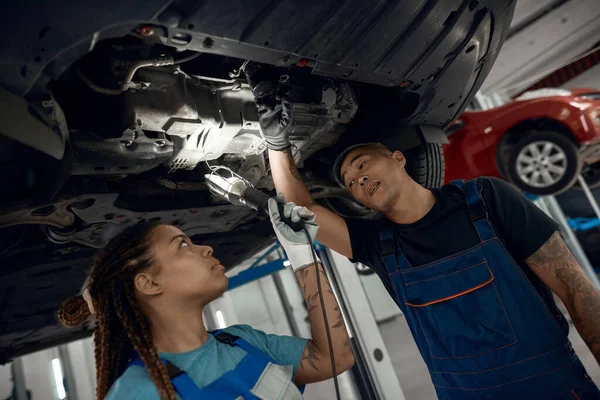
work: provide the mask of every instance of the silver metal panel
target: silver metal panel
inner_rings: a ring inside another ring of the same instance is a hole
[[[393,365],[365,293],[355,267],[347,258],[327,248],[326,252],[331,263],[330,268],[336,279],[338,292],[343,302],[346,306],[347,316],[360,349],[364,353],[372,384],[376,391],[377,399],[405,400],[400,383],[394,371]]]
[[[13,382],[15,389],[16,400],[28,400],[27,392],[25,384],[25,378],[23,366],[23,362],[21,358],[16,358],[18,359],[13,360],[11,366],[11,370]]]

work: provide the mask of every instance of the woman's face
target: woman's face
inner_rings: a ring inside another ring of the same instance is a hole
[[[228,280],[224,273],[225,269],[213,255],[213,249],[208,246],[194,245],[188,237],[179,229],[170,225],[159,225],[151,233],[153,260],[159,268],[152,278],[155,282],[160,293],[178,300],[187,301],[201,301],[204,305],[218,297],[227,289]]]

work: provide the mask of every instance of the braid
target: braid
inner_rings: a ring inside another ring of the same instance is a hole
[[[90,312],[88,306],[83,297],[79,295],[70,299],[63,301],[57,313],[57,318],[63,325],[71,327],[80,325],[90,317]]]
[[[96,312],[96,325],[94,331],[94,352],[97,378],[96,396],[97,400],[104,399],[115,381],[126,369],[131,350],[135,349],[145,365],[148,373],[156,387],[162,400],[176,400],[176,395],[165,366],[162,362],[154,345],[148,321],[134,295],[133,279],[137,273],[152,266],[149,235],[156,225],[143,221],[126,229],[108,243],[104,250],[99,253],[90,273],[88,287]],[[62,303],[57,313],[58,320],[66,326],[77,326],[87,320],[91,315],[83,296],[77,296]]]

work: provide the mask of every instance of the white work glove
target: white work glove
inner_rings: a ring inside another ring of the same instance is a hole
[[[315,214],[306,208],[299,206],[292,202],[286,203],[285,198],[281,194],[276,197],[268,200],[269,215],[278,239],[286,253],[294,271],[308,265],[314,264],[313,251],[304,230],[295,231],[282,220],[278,207],[278,202],[284,204],[283,215],[295,222],[304,221],[304,224],[313,242],[317,234],[318,225],[315,221]],[[317,255],[317,262],[321,261]]]

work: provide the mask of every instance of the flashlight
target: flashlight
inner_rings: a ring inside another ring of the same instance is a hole
[[[209,189],[213,194],[223,198],[234,205],[243,205],[251,208],[264,215],[268,215],[268,201],[270,196],[258,189],[252,186],[252,184],[228,168],[224,167],[215,167],[210,174],[205,174],[205,178]],[[283,211],[284,205],[278,202],[279,213],[282,220],[295,231],[301,231],[303,226],[303,221],[294,222],[284,216]]]

